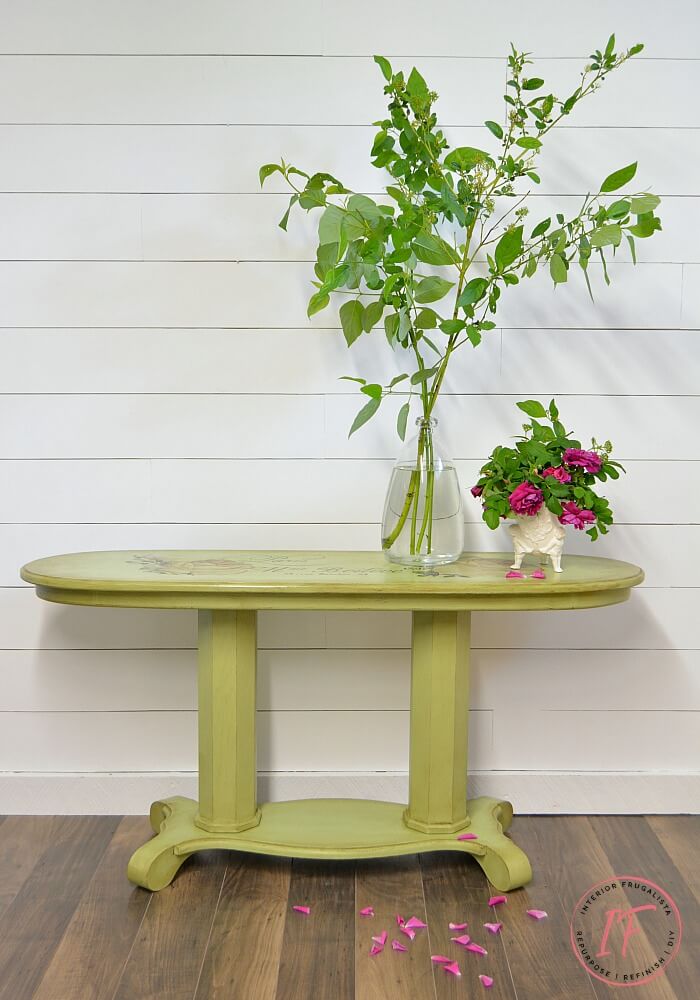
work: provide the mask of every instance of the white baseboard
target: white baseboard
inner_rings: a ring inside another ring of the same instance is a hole
[[[481,771],[469,776],[469,796],[488,795],[499,796],[512,802],[516,812],[524,814],[607,814],[700,813],[700,772],[593,772]],[[195,772],[99,773],[34,773],[0,772],[0,814],[146,814],[151,801],[175,795],[197,796],[197,781]],[[372,773],[276,772],[259,775],[259,801],[319,797],[365,798],[405,802],[407,795],[407,774],[392,772]]]

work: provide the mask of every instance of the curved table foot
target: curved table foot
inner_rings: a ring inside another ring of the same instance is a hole
[[[156,836],[135,851],[129,862],[127,872],[130,882],[150,890],[158,890],[170,884],[175,875],[190,853],[178,853],[177,848],[184,840],[191,840],[202,832],[193,824],[197,809],[197,803],[189,799],[177,796],[169,799],[153,802],[150,812],[150,822]]]
[[[505,892],[525,885],[532,880],[532,870],[527,856],[504,832],[509,828],[513,817],[512,805],[507,801],[486,797],[481,797],[469,801],[470,826],[466,829],[477,834],[478,839],[475,843],[484,848],[484,853],[476,853],[472,856],[480,866],[493,886],[500,891]]]

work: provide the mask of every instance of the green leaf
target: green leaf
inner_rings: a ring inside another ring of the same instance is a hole
[[[545,233],[551,224],[551,218],[548,217],[537,224],[532,231],[531,236],[533,239],[542,235]]]
[[[477,148],[465,146],[453,149],[445,158],[444,164],[448,169],[453,170],[468,172],[480,163],[484,163],[488,165],[493,165],[493,158],[486,152]]]
[[[280,228],[286,231],[289,217],[291,209],[295,203],[299,200],[299,195],[295,193],[291,198],[287,209],[278,224],[279,228]]]
[[[415,325],[418,329],[433,329],[437,327],[438,317],[434,310],[430,309],[424,309],[416,316]]]
[[[363,320],[364,308],[361,302],[357,298],[344,303],[340,308],[339,314],[344,334],[348,348],[363,333]]]
[[[528,170],[526,173],[528,177],[538,184],[540,183],[540,177],[535,171]]]
[[[483,512],[483,519],[489,528],[495,530],[499,527],[501,519],[497,511],[492,508],[486,508]]]
[[[544,80],[540,78],[531,78],[523,81],[522,85],[522,89],[528,91],[535,90],[541,88],[544,84]]]
[[[653,215],[653,211],[637,216],[637,224],[628,227],[628,231],[634,236],[641,238],[648,238],[656,231],[661,229],[661,223],[659,218]]]
[[[393,75],[391,66],[388,60],[384,57],[380,55],[374,55],[374,61],[379,67],[386,80],[391,81]]]
[[[398,333],[400,321],[398,314],[394,313],[385,315],[384,320],[384,324],[387,341],[393,348]]]
[[[649,193],[644,194],[632,197],[630,204],[630,211],[636,215],[641,215],[654,210],[660,203],[661,199],[656,195]]]
[[[259,178],[261,187],[263,186],[266,179],[275,172],[283,172],[282,168],[279,164],[269,163],[260,167],[259,172]]]
[[[547,509],[557,516],[561,515],[563,511],[562,505],[558,499],[553,496],[549,496],[545,502]]]
[[[459,333],[461,330],[465,328],[465,324],[464,320],[458,319],[448,319],[440,322],[440,329],[449,336]]]
[[[348,211],[354,212],[362,218],[370,222],[383,218],[383,214],[379,206],[370,198],[365,195],[358,194],[354,194],[349,197],[347,204]]]
[[[609,193],[617,190],[626,184],[635,176],[637,168],[637,163],[636,161],[608,175],[601,185],[600,189],[601,193]]]
[[[374,326],[378,324],[382,316],[384,308],[384,303],[380,300],[370,302],[365,308],[362,320],[363,330],[368,333]]]
[[[485,293],[489,283],[487,279],[483,278],[475,278],[467,283],[459,297],[457,303],[460,307],[465,308],[475,303],[481,299]]]
[[[473,325],[467,325],[466,330],[467,336],[471,343],[473,347],[477,347],[481,341],[481,333],[477,326]]]
[[[628,242],[633,263],[636,265],[637,261],[636,254],[636,249],[634,239],[634,237],[628,233],[624,233]]]
[[[424,101],[428,99],[429,93],[426,82],[417,69],[413,66],[406,83],[406,88],[409,95],[420,100]]]
[[[533,400],[526,400],[516,403],[517,407],[529,416],[533,418],[547,418],[547,412],[544,406],[539,401]]]
[[[360,410],[356,416],[350,429],[348,436],[349,437],[369,420],[377,411],[381,403],[381,398],[371,398]]]
[[[626,199],[622,199],[613,203],[607,207],[606,212],[607,217],[615,219],[618,218],[622,218],[630,212],[630,201]]]
[[[616,247],[620,245],[622,237],[622,232],[620,226],[614,223],[603,225],[590,234],[590,243],[592,247],[599,247],[611,245]]]
[[[413,386],[427,381],[437,372],[438,368],[436,367],[430,367],[432,368],[423,369],[416,372],[411,376],[410,381]]]
[[[505,232],[496,246],[495,253],[495,260],[498,270],[502,271],[518,257],[522,249],[522,242],[523,226],[521,225]]]
[[[641,43],[637,43],[630,48],[629,52],[630,56],[634,56],[640,52],[644,49],[644,45]]]
[[[451,247],[442,240],[432,234],[421,231],[412,242],[413,251],[417,259],[421,262],[437,266],[455,263],[455,254]]]
[[[345,217],[345,211],[334,205],[329,205],[320,216],[318,230],[319,244],[322,245],[335,243],[340,245],[343,220]]]
[[[396,376],[391,380],[389,384],[389,388],[393,388],[397,384],[398,384],[410,377],[407,373],[403,373],[397,376]]]
[[[399,410],[397,421],[397,431],[399,436],[402,441],[405,440],[406,430],[410,407],[410,402],[405,402]]]
[[[555,252],[550,259],[550,274],[555,284],[559,283],[563,283],[567,281],[568,275],[566,264],[563,257],[559,254]]]
[[[541,148],[542,142],[537,138],[529,136],[522,136],[516,140],[516,145],[524,149],[535,150]]]
[[[428,276],[417,283],[414,294],[415,300],[419,303],[428,303],[436,301],[444,297],[453,286],[454,282],[448,281],[438,276]]]
[[[381,385],[374,383],[364,385],[361,389],[361,392],[375,399],[381,398],[383,390]]]
[[[502,127],[497,123],[493,121],[485,121],[484,124],[492,133],[494,136],[500,140],[502,140],[504,135]]]
[[[549,416],[552,421],[556,421],[559,416],[559,411],[555,401],[555,399],[551,399],[549,407]]]
[[[329,303],[330,299],[329,294],[325,291],[319,291],[313,295],[309,301],[307,309],[307,315],[309,318],[326,307]]]

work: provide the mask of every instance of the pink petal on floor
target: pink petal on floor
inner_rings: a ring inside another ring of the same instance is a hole
[[[461,972],[459,966],[457,962],[450,962],[442,966],[445,971],[457,977],[461,976]]]
[[[392,950],[400,952],[406,952],[409,950],[399,941],[395,939],[391,941]]]
[[[492,977],[482,974],[478,977],[484,987],[488,988],[492,987],[494,981]]]
[[[399,927],[403,927],[405,923],[404,919],[401,915],[397,913],[396,916],[396,922]]]
[[[462,930],[468,927],[468,923],[456,923],[450,922],[448,926],[450,930]]]
[[[483,926],[493,934],[498,934],[500,931],[503,925],[500,921],[496,923],[484,923]]]
[[[388,935],[387,931],[385,930],[380,935],[376,936],[372,936],[372,941],[378,945],[383,947],[387,941]]]
[[[372,956],[376,955],[380,953],[385,949],[381,946],[374,944],[370,950],[370,955]]]
[[[374,910],[372,906],[369,906],[364,908],[359,911],[361,916],[366,917],[374,917],[375,915]]]
[[[431,955],[431,961],[437,964],[447,964],[451,963],[452,959],[446,956],[442,955]]]
[[[310,915],[310,906],[300,905],[295,905],[291,908],[297,912],[306,915]]]
[[[525,575],[521,572],[516,570],[514,571],[510,571],[505,574],[505,579],[523,579]]]
[[[488,954],[487,950],[480,945],[474,942],[470,942],[470,943],[466,945],[466,950],[482,955],[486,956]]]
[[[468,933],[460,936],[451,938],[452,941],[464,947],[467,946],[471,939]]]
[[[541,920],[548,917],[547,911],[536,909],[529,909],[525,911],[527,914],[537,920]]]
[[[478,835],[474,833],[464,833],[457,836],[457,841],[465,841],[474,840],[478,839]]]
[[[488,906],[493,906],[498,905],[503,903],[507,903],[507,897],[504,895],[500,895],[496,896],[492,896],[488,901]]]
[[[427,924],[418,918],[414,916],[405,922],[405,927],[411,929],[419,929],[426,928]]]
[[[546,579],[545,573],[541,570],[536,570],[531,574],[531,578],[536,579]]]
[[[403,933],[412,941],[416,937],[416,932],[413,928],[409,928],[405,926],[402,926],[398,929]]]

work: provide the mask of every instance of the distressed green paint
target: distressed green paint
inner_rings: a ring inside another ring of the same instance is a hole
[[[546,610],[597,607],[623,602],[644,574],[632,564],[593,557],[565,557],[563,575],[547,572],[545,581],[505,579],[512,555],[499,553],[464,554],[457,562],[425,572],[390,563],[376,552],[261,552],[168,550],[79,553],[40,559],[23,567],[21,574],[44,600],[74,605],[199,609],[199,802],[179,797],[153,803],[150,816],[155,837],[136,851],[127,868],[130,881],[154,891],[168,885],[187,856],[204,849],[228,849],[304,858],[366,858],[451,849],[473,856],[497,890],[506,891],[526,884],[533,877],[527,857],[505,834],[513,818],[510,802],[484,797],[466,801],[470,610]],[[292,610],[409,610],[413,611],[409,805],[358,800],[318,799],[256,805],[255,747],[256,611],[270,608]],[[459,842],[457,832],[468,829],[477,839]]]

